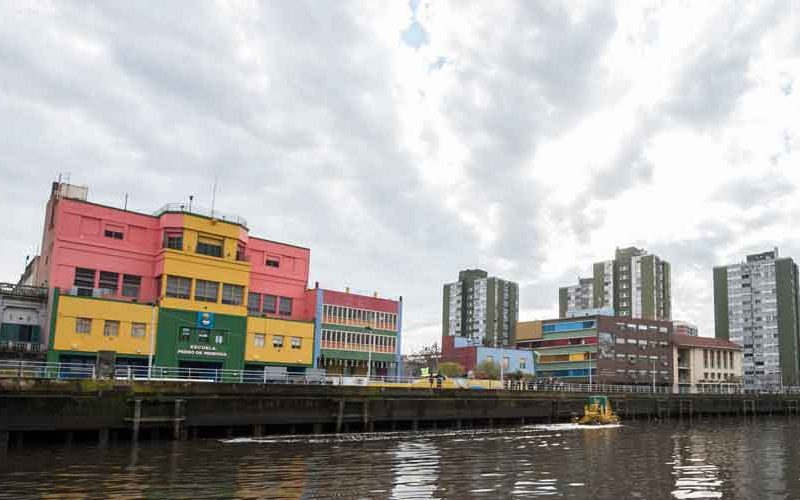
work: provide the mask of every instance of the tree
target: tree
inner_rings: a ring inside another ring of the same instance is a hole
[[[500,370],[498,365],[491,360],[486,359],[479,364],[478,364],[475,370],[475,377],[479,379],[499,379]]]
[[[451,378],[456,377],[460,377],[464,375],[465,371],[464,367],[460,364],[455,362],[443,362],[438,365],[438,370],[443,376]]]

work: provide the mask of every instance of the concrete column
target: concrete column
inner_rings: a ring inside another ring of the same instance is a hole
[[[412,420],[412,429],[413,431],[417,431],[419,426],[419,423],[417,419],[413,419],[415,420]]]
[[[336,433],[341,433],[342,431],[342,424],[345,401],[340,399],[339,403],[337,415],[336,428]]]
[[[462,429],[462,423],[461,419],[456,419],[455,424],[455,428],[459,430]]]
[[[289,434],[293,435],[296,434],[296,425],[294,424],[290,424],[289,427]]]
[[[366,432],[370,432],[369,409],[368,410],[369,404],[368,400],[364,400],[363,403],[362,413],[363,425],[363,430]]]
[[[253,437],[258,438],[262,437],[264,434],[264,425],[262,424],[257,424],[253,426]]]
[[[137,398],[134,402],[134,412],[132,426],[132,441],[136,442],[139,440],[139,436],[142,410],[141,408],[142,400]]]
[[[184,434],[183,429],[183,413],[182,408],[183,404],[183,400],[176,399],[174,403],[173,428],[173,440],[181,440]]]
[[[109,436],[110,432],[109,428],[102,428],[98,430],[98,447],[104,448],[108,446],[109,440]]]

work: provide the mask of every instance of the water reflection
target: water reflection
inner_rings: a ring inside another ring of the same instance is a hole
[[[391,497],[401,499],[412,498],[416,499],[433,498],[440,498],[434,495],[437,488],[436,484],[439,473],[439,456],[437,448],[431,441],[425,440],[421,441],[400,441],[392,454],[395,464],[392,470],[394,477],[394,486],[391,493]]]
[[[103,450],[90,446],[12,449],[7,460],[0,465],[0,498],[357,498],[527,498],[554,497],[584,499],[657,498],[800,498],[800,423],[787,419],[755,421],[721,420],[683,425],[678,422],[658,423],[631,422],[617,428],[577,428],[573,426],[533,426],[498,430],[276,437],[222,441],[144,442],[136,446],[117,445]]]
[[[709,499],[722,497],[722,482],[719,476],[719,467],[708,462],[709,450],[706,449],[707,442],[698,435],[690,434],[677,434],[673,436],[674,448],[672,466],[675,483],[675,488],[672,492],[672,496],[678,499]]]

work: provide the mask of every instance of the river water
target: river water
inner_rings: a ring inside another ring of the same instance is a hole
[[[800,499],[800,420],[775,418],[754,420],[723,419],[701,422],[627,423],[619,427],[581,428],[567,424],[479,430],[365,434],[348,434],[337,436],[276,436],[255,440],[247,439],[171,442],[121,443],[102,450],[90,444],[56,445],[13,448],[0,461],[0,498],[193,498],[489,498],[662,499],[714,498],[735,499]]]

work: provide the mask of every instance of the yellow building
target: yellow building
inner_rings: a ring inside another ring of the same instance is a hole
[[[57,335],[51,337],[50,351],[59,351],[61,362],[83,362],[86,353],[95,353],[103,351],[111,351],[116,352],[117,359],[141,359],[150,354],[152,343],[151,337],[153,325],[157,323],[158,309],[153,306],[98,298],[63,295],[55,297],[59,304],[55,311],[55,316],[52,320]]]
[[[314,348],[314,323],[310,322],[286,320],[258,317],[248,317],[245,351],[245,362],[246,366],[263,364],[289,366],[311,366],[313,362]]]

